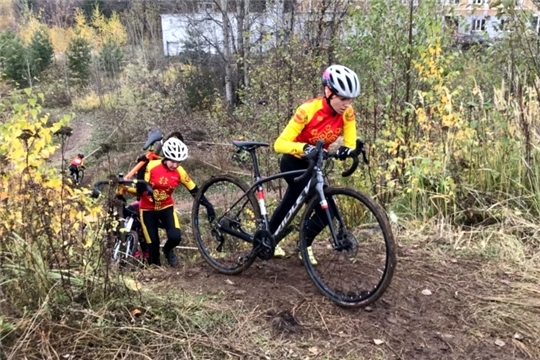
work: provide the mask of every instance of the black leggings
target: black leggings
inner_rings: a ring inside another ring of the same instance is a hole
[[[78,167],[74,165],[70,165],[69,167],[70,173],[71,175],[76,174],[78,178],[79,174],[79,169]]]
[[[181,243],[181,234],[179,221],[173,205],[161,210],[140,210],[140,216],[141,224],[144,236],[149,249],[149,264],[160,265],[160,241],[158,231],[160,225],[164,227],[168,239],[163,248],[164,253],[171,251]]]
[[[284,178],[288,185],[288,187],[280,203],[276,208],[269,222],[270,232],[274,233],[296,201],[309,180],[311,178],[307,178],[304,182],[295,183],[293,179],[299,175],[294,175],[285,177]],[[312,243],[313,240],[328,223],[326,219],[326,213],[319,207],[317,207],[316,212],[310,219],[306,227],[307,228],[306,235],[308,246]],[[309,165],[308,162],[294,156],[286,154],[282,156],[280,163],[280,171],[284,172],[296,170],[307,169]]]

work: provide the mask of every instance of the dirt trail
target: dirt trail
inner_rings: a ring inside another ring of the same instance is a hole
[[[265,262],[258,260],[243,274],[236,276],[228,276],[217,273],[201,259],[194,263],[186,262],[182,268],[143,274],[141,279],[150,286],[169,287],[192,293],[214,295],[222,298],[220,307],[228,306],[251,314],[246,326],[251,322],[271,327],[275,339],[291,341],[297,344],[304,342],[315,348],[312,359],[466,359],[529,359],[520,349],[534,346],[536,339],[512,340],[513,333],[508,329],[491,326],[489,321],[477,315],[489,304],[478,299],[482,296],[504,291],[504,280],[481,275],[487,261],[465,260],[447,258],[413,246],[401,246],[398,268],[390,288],[377,303],[365,309],[350,310],[339,308],[322,296],[311,282],[299,259],[292,255],[284,259],[274,259]],[[421,292],[427,288],[433,293],[427,296]],[[293,247],[289,244],[289,253]]]
[[[69,161],[80,152],[82,152],[82,149],[87,143],[92,136],[93,126],[86,121],[83,117],[75,117],[69,125],[72,129],[72,135],[65,140],[64,149],[64,160]],[[61,166],[62,154],[61,147],[51,156],[51,161],[54,166]]]

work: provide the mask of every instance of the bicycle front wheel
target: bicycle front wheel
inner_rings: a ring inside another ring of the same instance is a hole
[[[320,291],[338,305],[345,307],[355,307],[366,306],[377,300],[387,289],[392,279],[396,264],[395,244],[390,224],[382,207],[367,195],[349,188],[341,187],[327,187],[324,192],[335,234],[335,240],[330,231],[327,213],[320,207],[320,200],[317,196],[311,200],[304,213],[301,223],[299,249],[306,269],[310,277]],[[311,260],[307,249],[310,245],[312,253]]]
[[[112,251],[112,260],[114,265],[120,267],[126,267],[130,269],[135,268],[141,265],[142,257],[142,252],[140,248],[139,237],[137,232],[132,230],[125,234],[125,238],[124,242],[120,237],[117,237],[114,245]]]
[[[260,211],[253,192],[249,193],[249,186],[236,177],[225,174],[213,177],[203,184],[194,200],[192,212],[192,226],[196,242],[200,252],[207,262],[218,272],[226,274],[237,274],[248,268],[255,259],[252,242],[246,241],[225,232],[223,228],[231,229],[247,236],[252,235],[257,229],[257,221],[260,217]],[[207,219],[207,212],[201,202],[203,194],[213,206],[217,217],[211,223]]]

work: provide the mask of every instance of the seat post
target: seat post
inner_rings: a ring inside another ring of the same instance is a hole
[[[249,153],[250,153],[253,165],[253,170],[254,180],[257,181],[261,179],[260,171],[259,169],[258,160],[256,154],[256,148],[253,148],[249,149]]]

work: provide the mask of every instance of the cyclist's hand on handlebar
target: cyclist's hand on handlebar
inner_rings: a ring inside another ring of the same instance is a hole
[[[348,157],[354,156],[355,154],[355,150],[347,147],[345,146],[340,146],[337,151],[336,154],[337,158],[340,160],[344,160]]]
[[[302,157],[304,160],[308,160],[313,159],[316,157],[317,153],[317,147],[309,144],[305,144],[303,150],[304,150],[304,154]],[[327,153],[327,150],[323,149],[324,153]]]
[[[304,152],[304,155],[309,155],[311,153],[316,151],[316,147],[312,145],[308,144],[305,144],[303,148]]]

